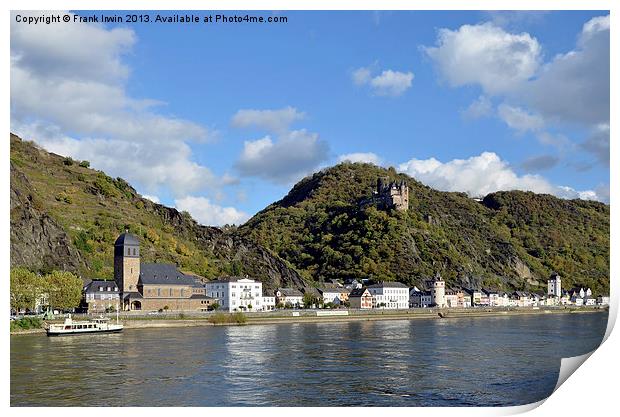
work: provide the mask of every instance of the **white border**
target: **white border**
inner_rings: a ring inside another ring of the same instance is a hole
[[[616,9],[618,2],[597,0],[591,1],[565,0],[471,0],[437,0],[432,2],[416,0],[403,1],[397,0],[370,1],[366,0],[343,0],[338,2],[323,0],[299,0],[294,2],[282,0],[214,0],[209,2],[156,0],[150,1],[127,0],[91,1],[86,4],[82,1],[31,0],[19,1],[8,0],[3,11],[3,22],[8,22],[11,10],[113,10],[355,10],[611,10],[611,114],[616,116],[618,107],[617,83],[618,65],[618,38]],[[618,308],[617,278],[618,260],[612,256],[611,261],[612,283],[610,317],[605,342],[580,369],[547,400],[540,403],[517,407],[499,408],[425,408],[417,410],[429,415],[453,415],[468,416],[513,414],[535,409],[534,413],[538,415],[592,415],[612,410],[617,390],[615,384],[619,370],[617,355],[619,340],[617,333],[610,333],[616,319]],[[180,411],[187,415],[202,415],[206,412],[221,415],[239,415],[250,412],[259,415],[314,415],[318,413],[354,414],[363,416],[384,413],[392,415],[410,415],[411,409],[398,408],[378,409],[331,409],[306,409],[266,408],[249,410],[245,408],[215,409],[185,408]],[[127,409],[81,408],[62,409],[58,408],[14,408],[6,411],[15,416],[40,414],[51,415],[78,415],[107,416],[117,413],[136,413],[140,415],[166,415],[177,410],[172,409],[150,408]],[[8,311],[9,219],[9,169],[8,165],[9,145],[7,140],[3,158],[1,159],[3,179],[1,183],[2,213],[5,220],[0,227],[6,243],[1,248],[2,263],[5,267],[3,311]],[[2,104],[2,124],[6,133],[10,132],[9,111],[9,24],[2,24],[2,70],[5,95]],[[2,322],[2,348],[4,354],[2,388],[3,406],[9,408],[9,349],[8,322]],[[618,136],[613,119],[611,133],[611,166],[610,179],[611,189],[618,186]],[[617,253],[617,209],[615,205],[615,193],[611,194],[611,253]]]

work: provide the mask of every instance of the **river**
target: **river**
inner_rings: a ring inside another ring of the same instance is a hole
[[[318,323],[127,330],[119,334],[86,335],[50,338],[40,335],[11,336],[11,406],[380,406],[501,406],[525,404],[543,399],[552,392],[558,377],[560,358],[581,355],[596,348],[601,342],[607,322],[607,312],[582,314],[545,314],[528,316],[360,322]]]

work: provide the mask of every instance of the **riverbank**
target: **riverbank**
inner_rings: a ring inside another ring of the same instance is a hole
[[[316,310],[284,310],[267,313],[250,313],[245,315],[246,323],[213,323],[208,320],[211,315],[193,316],[169,314],[138,316],[140,315],[125,316],[121,319],[126,329],[166,328],[212,326],[229,326],[298,323],[320,323],[361,321],[406,320],[426,319],[449,320],[464,318],[504,316],[559,314],[576,314],[608,311],[608,308],[592,307],[568,308],[546,307],[538,308],[513,308],[509,309],[481,308],[459,309],[420,309],[398,310],[372,310],[368,311],[354,310],[349,311],[333,310],[337,315],[326,315],[318,316]],[[44,334],[45,330],[41,328],[11,332],[11,335]],[[325,314],[330,311],[321,310]],[[60,319],[53,322],[61,322]]]

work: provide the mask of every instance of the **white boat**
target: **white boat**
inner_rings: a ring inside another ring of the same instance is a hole
[[[119,332],[123,330],[123,325],[119,323],[117,317],[117,323],[110,323],[109,318],[101,317],[87,321],[73,321],[70,314],[65,320],[63,324],[50,324],[46,330],[48,336],[73,335],[89,333],[104,333]]]

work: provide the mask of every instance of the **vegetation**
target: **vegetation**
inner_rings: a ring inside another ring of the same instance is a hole
[[[449,286],[481,286],[507,290],[544,290],[550,273],[556,271],[562,276],[564,288],[579,285],[590,286],[595,293],[609,293],[609,206],[602,203],[578,200],[563,200],[552,196],[516,191],[493,193],[479,203],[462,193],[449,193],[436,191],[391,168],[387,170],[370,164],[343,163],[303,179],[282,200],[270,205],[239,228],[238,232],[266,246],[299,270],[310,283],[336,278],[369,278],[375,280],[398,281],[411,285],[422,285],[425,278],[440,272]],[[408,211],[402,212],[360,205],[361,201],[371,195],[377,179],[386,177],[395,180],[405,180],[409,186],[410,205]]]
[[[25,330],[36,329],[43,327],[43,320],[38,317],[24,317],[17,320],[10,321],[10,331],[13,332]]]
[[[80,303],[82,295],[82,280],[72,273],[64,271],[53,271],[49,274],[42,276],[35,273],[24,268],[12,268],[10,275],[10,290],[11,308],[16,311],[34,311],[38,302],[53,309],[66,310],[77,307]]]
[[[246,324],[247,318],[244,314],[240,312],[230,313],[226,313],[218,312],[209,317],[208,320],[210,323],[217,324],[230,324],[234,323],[239,324]]]

